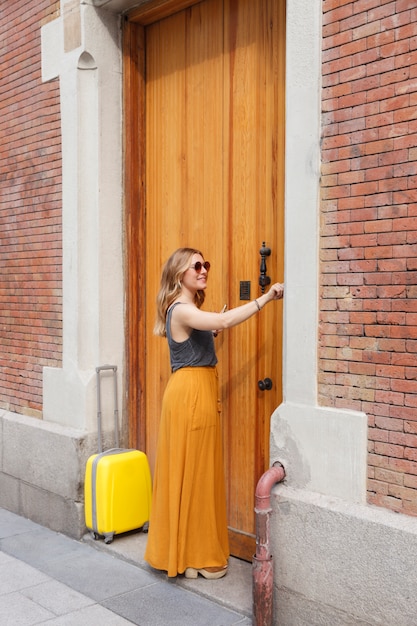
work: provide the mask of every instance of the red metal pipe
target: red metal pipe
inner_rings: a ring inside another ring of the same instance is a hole
[[[255,497],[256,531],[256,552],[252,560],[253,588],[253,626],[272,626],[273,612],[273,566],[269,543],[270,536],[271,492],[273,486],[285,478],[285,471],[281,463],[276,463],[263,474],[259,480],[256,488]]]

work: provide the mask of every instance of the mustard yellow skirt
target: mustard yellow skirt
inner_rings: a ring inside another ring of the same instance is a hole
[[[229,556],[223,452],[218,399],[218,386],[217,369],[208,367],[188,367],[179,370],[171,375],[163,399],[153,486],[153,496],[148,538],[145,559],[154,568],[167,571],[169,577],[173,577],[184,572],[187,567],[200,568],[226,565]]]

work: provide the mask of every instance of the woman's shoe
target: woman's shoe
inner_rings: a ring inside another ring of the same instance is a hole
[[[226,575],[227,571],[227,565],[223,566],[217,567],[209,567],[201,569],[197,569],[189,567],[185,571],[185,578],[190,579],[196,579],[200,573],[200,575],[207,579],[217,579],[221,578]]]

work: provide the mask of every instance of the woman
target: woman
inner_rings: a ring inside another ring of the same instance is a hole
[[[255,300],[230,310],[219,313],[202,311],[210,264],[199,251],[191,248],[180,248],[173,253],[164,266],[157,301],[157,319],[154,333],[168,338],[172,372],[164,394],[156,458],[151,515],[145,558],[153,568],[167,571],[169,578],[184,573],[186,578],[197,578],[198,574],[210,579],[220,578],[226,574],[229,554],[224,471],[218,399],[216,358],[213,337],[218,331],[238,325],[260,311],[269,302],[283,297],[283,285],[277,283]]]

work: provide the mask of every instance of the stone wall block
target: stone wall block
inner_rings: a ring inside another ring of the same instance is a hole
[[[415,626],[417,611],[417,571],[415,565],[417,561],[417,519],[396,514],[370,505],[352,504],[345,501],[280,485],[272,493],[273,511],[271,529],[275,584],[275,617],[280,626],[312,626],[322,624],[337,626],[356,625]]]
[[[1,419],[3,435],[2,440],[2,466],[3,472],[33,486],[59,495],[64,498],[70,498],[78,502],[81,498],[81,492],[85,462],[85,433],[68,428],[19,415],[5,413]]]
[[[17,479],[2,472],[0,472],[0,507],[11,511],[19,514],[20,508],[20,499],[19,482]]]
[[[52,493],[21,482],[20,487],[21,492],[20,496],[21,502],[20,514],[25,517],[30,519],[37,523],[50,529],[70,536],[76,539],[80,539],[86,532],[84,517],[84,507],[82,502],[76,502],[67,498],[62,497],[58,494]]]

